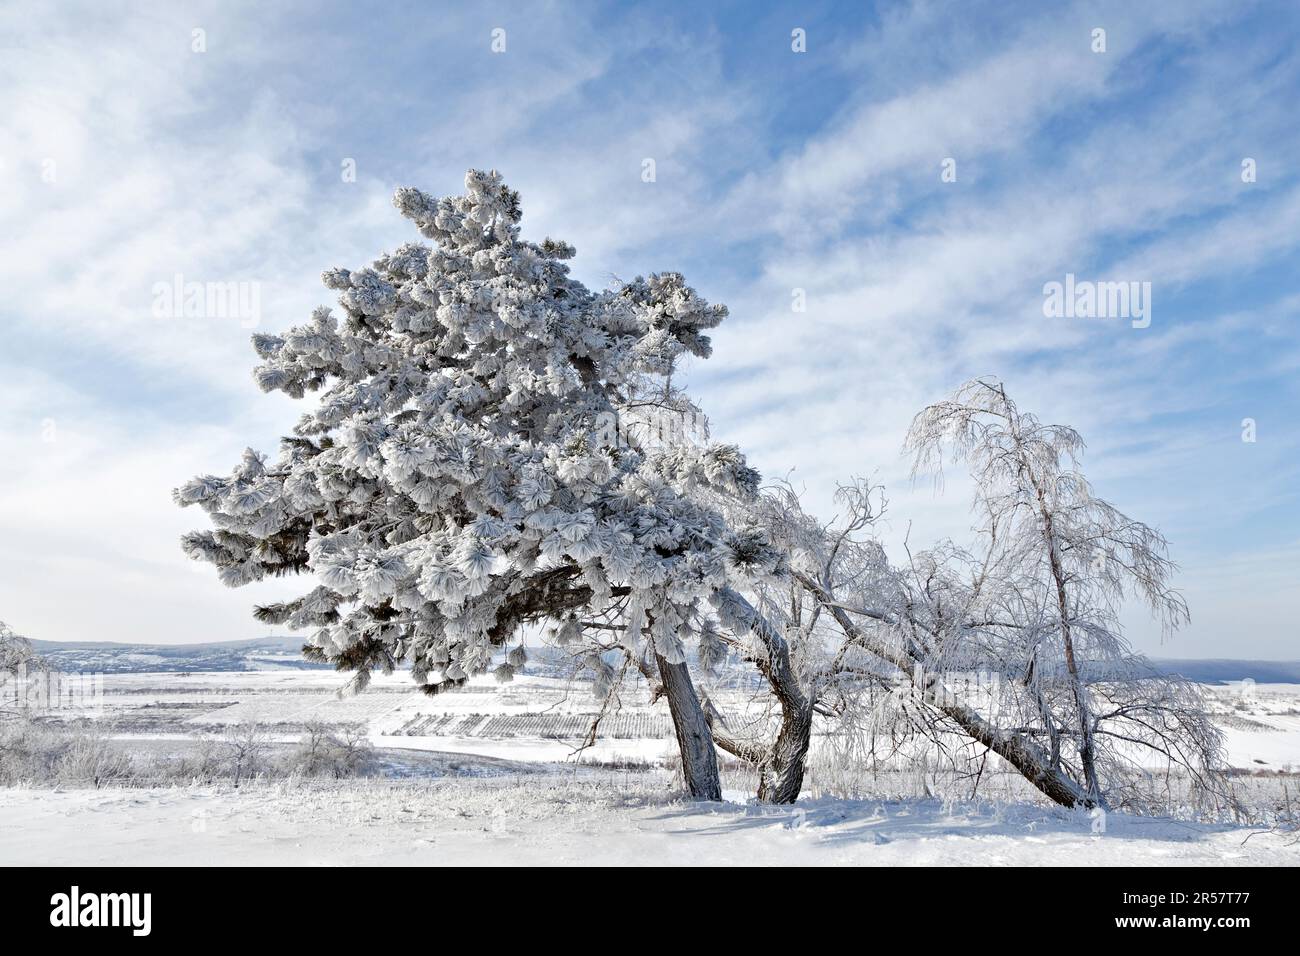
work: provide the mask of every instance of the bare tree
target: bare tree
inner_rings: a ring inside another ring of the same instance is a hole
[[[954,735],[968,741],[963,754],[997,754],[1049,798],[1066,806],[1120,805],[1138,810],[1156,806],[1177,773],[1201,796],[1222,802],[1221,740],[1195,684],[1160,674],[1126,644],[1116,615],[1129,594],[1145,600],[1170,630],[1187,619],[1186,605],[1168,583],[1173,570],[1163,536],[1094,496],[1076,463],[1083,443],[1072,429],[1041,424],[1011,404],[1000,384],[982,380],[964,386],[953,400],[928,408],[917,417],[907,441],[919,469],[937,464],[945,451],[970,460],[981,522],[973,551],[945,542],[892,567],[870,530],[884,504],[877,490],[861,482],[841,489],[839,500],[845,515],[837,525],[822,525],[804,513],[790,488],[769,489],[751,515],[784,560],[776,574],[745,590],[715,593],[714,606],[733,647],[759,667],[780,706],[779,728],[773,743],[737,741],[714,726],[718,745],[760,767],[760,798],[785,803],[798,797],[815,714],[835,718],[855,697],[879,686],[908,685],[914,730],[937,743]],[[957,673],[982,675],[974,690],[952,679]]]
[[[234,781],[237,788],[243,779],[254,774],[270,745],[268,736],[264,728],[256,722],[246,721],[230,725],[223,734],[221,740]]]
[[[1174,569],[1162,534],[1095,497],[1078,464],[1085,442],[1072,427],[1045,424],[1017,407],[997,380],[979,379],[963,385],[951,399],[926,408],[914,420],[905,446],[914,456],[914,475],[927,468],[940,469],[945,458],[967,461],[977,486],[975,506],[982,520],[983,554],[971,586],[973,600],[990,605],[990,620],[975,632],[984,638],[980,652],[1002,654],[1010,647],[1023,659],[1025,684],[1033,690],[1055,762],[1066,758],[1059,753],[1062,737],[1070,737],[1078,756],[1078,772],[1090,800],[1102,802],[1097,736],[1101,722],[1122,718],[1130,724],[1141,720],[1127,701],[1095,700],[1092,689],[1134,679],[1134,660],[1122,637],[1116,611],[1128,593],[1146,602],[1169,632],[1188,620],[1187,605],[1168,583]],[[1050,698],[1063,680],[1068,690],[1069,702]],[[1148,706],[1139,711],[1147,719],[1155,717]],[[1166,735],[1148,727],[1166,745]]]
[[[333,739],[331,728],[323,721],[308,721],[305,726],[295,757],[297,766],[308,776],[316,776],[331,765],[331,754]]]
[[[374,758],[374,748],[364,725],[351,724],[347,726],[334,738],[336,742],[334,750],[334,773],[336,777],[352,776],[362,770]]]
[[[41,662],[35,651],[31,641],[19,634],[4,622],[0,622],[0,672],[17,673],[21,667],[38,666]]]
[[[785,483],[768,488],[749,516],[761,533],[764,546],[780,556],[774,575],[755,578],[745,594],[733,589],[716,591],[711,604],[722,626],[720,635],[744,659],[754,664],[767,682],[776,703],[777,728],[771,743],[741,740],[714,723],[714,739],[722,749],[754,764],[759,773],[758,798],[765,802],[792,803],[801,793],[815,716],[836,719],[847,700],[856,700],[869,688],[887,686],[896,669],[880,647],[868,654],[861,634],[849,635],[828,608],[835,604],[832,589],[839,578],[881,599],[891,594],[894,574],[881,547],[868,533],[886,505],[879,488],[860,483],[841,489],[839,497],[848,517],[838,528],[821,524],[803,511],[797,494]]]
[[[37,655],[31,641],[16,632],[4,622],[0,622],[0,718],[15,718],[24,715],[22,679],[32,670],[46,666],[44,661]],[[7,691],[11,684],[15,688],[12,695]]]
[[[298,748],[292,759],[292,765],[308,776],[332,776],[336,778],[350,777],[364,767],[373,755],[373,748],[363,725],[351,724],[337,729],[321,721],[311,721],[306,724]]]

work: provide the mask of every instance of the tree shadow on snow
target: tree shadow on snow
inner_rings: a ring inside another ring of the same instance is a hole
[[[821,798],[791,805],[680,803],[658,814],[655,819],[682,823],[669,834],[729,834],[741,831],[783,829],[795,834],[814,835],[822,846],[861,843],[885,844],[899,840],[1001,837],[1036,840],[1049,838],[1147,840],[1190,843],[1239,828],[1226,824],[1189,823],[1165,817],[1143,817],[1117,812],[1074,811],[1023,804],[948,803],[938,800],[897,801]]]

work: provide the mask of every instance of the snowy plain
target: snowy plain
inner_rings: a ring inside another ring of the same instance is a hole
[[[595,746],[579,751],[573,728],[585,728],[597,708],[584,682],[549,676],[524,676],[505,686],[480,678],[461,691],[428,697],[413,689],[406,674],[382,675],[361,695],[339,696],[345,677],[329,671],[272,670],[255,672],[108,674],[93,722],[118,745],[133,754],[180,752],[236,723],[258,722],[280,747],[292,747],[308,721],[364,727],[378,758],[368,776],[347,780],[255,780],[242,785],[175,785],[98,789],[0,788],[0,865],[446,864],[1045,865],[1300,865],[1300,841],[1295,833],[1111,813],[1103,818],[1034,803],[989,780],[974,799],[927,797],[928,781],[892,772],[861,784],[870,799],[837,791],[814,772],[804,796],[794,807],[769,808],[752,803],[752,782],[734,770],[724,775],[725,803],[705,804],[682,800],[670,767],[674,749],[662,709],[632,688]],[[1300,684],[1211,687],[1214,707],[1227,736],[1230,762],[1247,781],[1294,789],[1292,772],[1300,763]],[[743,714],[746,691],[722,688],[713,692],[728,714]]]
[[[781,809],[736,803],[708,804],[686,802],[638,787],[553,780],[501,784],[456,780],[421,785],[362,782],[320,787],[276,786],[51,792],[0,790],[0,862],[30,865],[603,865],[956,865],[1033,866],[1300,865],[1300,846],[1293,835],[1110,814],[1102,833],[1088,814],[1024,805],[944,804],[940,801],[851,801],[822,798]]]

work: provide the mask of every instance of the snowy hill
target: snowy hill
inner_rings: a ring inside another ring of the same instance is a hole
[[[301,651],[305,639],[291,634],[237,641],[190,644],[143,644],[112,642],[70,642],[32,641],[37,652],[57,669],[66,672],[111,673],[241,672],[284,669],[333,670],[332,665],[314,663],[304,660]],[[554,677],[570,677],[579,669],[571,655],[550,646],[529,646],[529,673]]]
[[[250,671],[274,669],[333,669],[329,666],[304,661],[301,652],[303,637],[284,635],[237,641],[194,644],[142,644],[103,642],[33,642],[38,652],[60,670],[109,673],[134,673],[196,671]],[[1152,662],[1163,673],[1177,673],[1194,682],[1220,684],[1249,678],[1260,684],[1300,684],[1300,661],[1263,661],[1220,659],[1187,660],[1157,659]],[[530,672],[555,677],[572,676],[577,668],[568,654],[549,647],[529,646]]]
[[[205,671],[250,671],[274,669],[332,669],[329,665],[315,664],[302,659],[303,638],[291,636],[269,636],[250,640],[196,644],[142,644],[103,642],[65,642],[33,641],[37,652],[59,670],[73,672],[126,673]]]
[[[1163,673],[1177,673],[1191,681],[1208,684],[1218,684],[1249,679],[1259,684],[1300,684],[1300,661],[1266,661],[1219,659],[1197,659],[1181,660],[1159,659],[1152,662]]]

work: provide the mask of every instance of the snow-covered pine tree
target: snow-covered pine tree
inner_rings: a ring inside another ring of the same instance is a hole
[[[520,237],[521,201],[496,172],[469,171],[464,196],[435,199],[413,188],[398,189],[393,204],[434,244],[408,243],[359,270],[332,269],[322,279],[337,293],[341,316],[324,307],[283,335],[255,334],[258,385],[296,398],[321,393],[272,460],[249,449],[230,475],[197,477],[174,492],[178,504],[202,506],[214,528],[185,535],[185,552],[215,565],[223,582],[236,587],[273,575],[313,572],[318,583],[295,601],[256,608],[259,620],[313,630],[307,652],[356,673],[362,687],[371,671],[405,662],[430,693],[489,669],[495,649],[515,639],[521,624],[627,601],[635,640],[648,633],[676,724],[688,788],[697,797],[720,799],[716,755],[686,666],[677,623],[756,555],[748,538],[732,534],[708,495],[751,496],[760,480],[735,447],[687,444],[648,451],[622,441],[619,421],[629,402],[669,377],[682,355],[709,356],[708,331],[726,316],[726,307],[706,303],[675,273],[662,273],[594,293],[568,274],[574,248],[560,241],[528,242]]]

